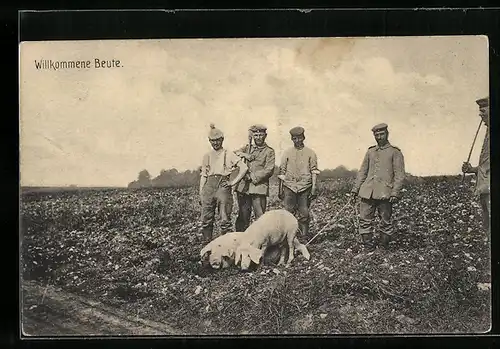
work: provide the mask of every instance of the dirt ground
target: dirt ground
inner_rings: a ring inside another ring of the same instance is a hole
[[[196,188],[26,193],[22,199],[22,256],[24,280],[57,287],[68,293],[99,301],[105,309],[91,315],[96,319],[92,326],[67,323],[68,328],[53,329],[47,326],[59,312],[85,306],[67,305],[56,297],[52,306],[39,305],[28,292],[23,307],[29,310],[25,325],[28,332],[63,331],[149,333],[160,329],[151,324],[138,327],[137,323],[117,322],[105,314],[127,314],[128,319],[139,318],[155,323],[168,324],[177,331],[188,334],[301,334],[482,333],[489,330],[491,321],[490,237],[481,230],[479,206],[469,183],[454,179],[442,179],[409,184],[394,211],[396,235],[389,249],[364,250],[360,244],[353,207],[349,209],[308,246],[311,256],[310,262],[298,255],[290,268],[262,265],[255,270],[244,273],[234,268],[216,272],[201,268],[199,252],[203,245],[199,231],[199,208],[196,198]],[[312,207],[311,234],[320,231],[345,204],[350,183],[341,180],[322,184],[320,195]],[[269,201],[269,209],[281,207],[274,188]]]
[[[43,286],[36,282],[30,281],[24,283],[22,288],[23,296],[22,331],[24,336],[70,336],[137,335],[145,336],[150,335],[173,335],[180,334],[168,325],[135,317],[130,316],[116,309],[104,305],[100,302],[87,299],[67,292],[62,289],[49,285]]]

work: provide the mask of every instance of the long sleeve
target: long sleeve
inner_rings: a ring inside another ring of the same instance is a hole
[[[366,179],[368,174],[369,166],[369,152],[367,152],[363,160],[360,168],[358,172],[354,187],[353,186],[352,192],[358,193],[361,186]]]
[[[490,193],[490,149],[489,134],[489,130],[488,130],[484,139],[482,147],[478,165],[475,169],[475,172],[477,176],[477,179],[475,193],[478,194],[483,194]]]
[[[405,178],[405,170],[404,157],[401,151],[396,151],[394,154],[393,159],[394,181],[393,187],[392,191],[391,196],[400,197],[400,192],[403,186]]]
[[[318,169],[318,162],[316,153],[313,150],[309,161],[309,167],[311,174],[318,175],[320,174],[320,171]]]
[[[263,169],[255,171],[252,173],[250,173],[252,180],[255,184],[257,184],[270,178],[272,175],[274,171],[275,165],[275,152],[273,149],[269,148],[267,151],[265,165]]]
[[[285,175],[287,170],[288,158],[288,153],[289,152],[285,151],[282,157],[282,158],[279,169],[279,174],[281,175]]]
[[[203,156],[201,170],[201,177],[208,177],[209,167],[209,155],[208,153]]]
[[[250,149],[250,147],[248,144],[240,148],[235,151],[235,154],[246,161],[251,161],[255,160],[255,156],[249,153]]]

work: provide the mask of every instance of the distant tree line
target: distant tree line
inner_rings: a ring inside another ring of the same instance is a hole
[[[149,172],[145,169],[139,172],[137,179],[129,183],[128,188],[135,188],[168,187],[174,187],[178,188],[195,186],[199,183],[201,167],[195,170],[188,170],[180,173],[177,169],[161,170],[159,175],[153,178]],[[324,169],[319,176],[319,179],[325,179],[355,178],[358,170],[350,170],[342,165],[334,169]],[[270,183],[277,183],[278,179],[279,167],[276,165],[273,175],[270,179]]]
[[[160,187],[190,187],[199,183],[201,167],[196,170],[188,170],[180,173],[177,169],[161,170],[159,175],[153,178],[146,169],[142,170],[138,175],[137,179],[128,185],[129,188],[137,188]]]
[[[318,176],[320,180],[323,179],[334,179],[351,178],[355,178],[357,174],[358,171],[355,169],[350,170],[345,167],[346,166],[341,165],[333,169],[328,169],[322,170],[319,176]]]
[[[406,175],[405,182],[408,184],[415,184],[436,183],[445,182],[464,181],[464,183],[470,183],[475,181],[475,176],[468,175],[464,179],[462,174],[454,175],[442,175],[420,176],[415,176],[408,173]]]
[[[153,178],[146,169],[142,170],[138,175],[137,179],[129,183],[128,188],[152,188],[165,187],[174,188],[191,187],[199,184],[201,167],[195,170],[187,170],[181,173],[177,169],[161,170],[159,175]],[[319,180],[350,179],[356,178],[357,173],[356,169],[349,170],[345,166],[341,165],[333,169],[326,169],[322,170],[319,176]],[[425,176],[415,176],[406,172],[406,183],[411,184],[415,184],[432,183],[446,181],[453,181],[461,179],[461,175],[447,175]],[[271,184],[276,184],[278,180],[277,176],[280,168],[276,165],[273,175],[270,179]],[[466,176],[466,182],[473,180],[472,176]]]

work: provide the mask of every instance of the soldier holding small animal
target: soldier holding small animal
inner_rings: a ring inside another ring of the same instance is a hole
[[[263,215],[266,211],[267,205],[267,198],[269,195],[269,180],[274,171],[275,163],[275,150],[265,143],[267,136],[267,127],[263,125],[253,125],[250,129],[254,145],[250,143],[240,149],[235,153],[247,162],[248,171],[236,188],[239,211],[236,223],[236,231],[244,231],[249,227],[251,216],[252,208],[256,219]]]

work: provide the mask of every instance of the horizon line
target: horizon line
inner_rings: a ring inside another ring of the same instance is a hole
[[[70,188],[74,189],[97,188],[121,189],[123,188],[128,189],[128,185],[133,182],[138,180],[136,178],[125,185],[84,185],[72,184],[50,185],[20,185],[19,187],[20,189],[27,188]],[[406,174],[410,176],[423,178],[430,177],[454,177],[463,175],[463,173],[447,174],[442,174],[420,175],[414,175],[410,173]],[[332,178],[327,178],[330,179]]]

